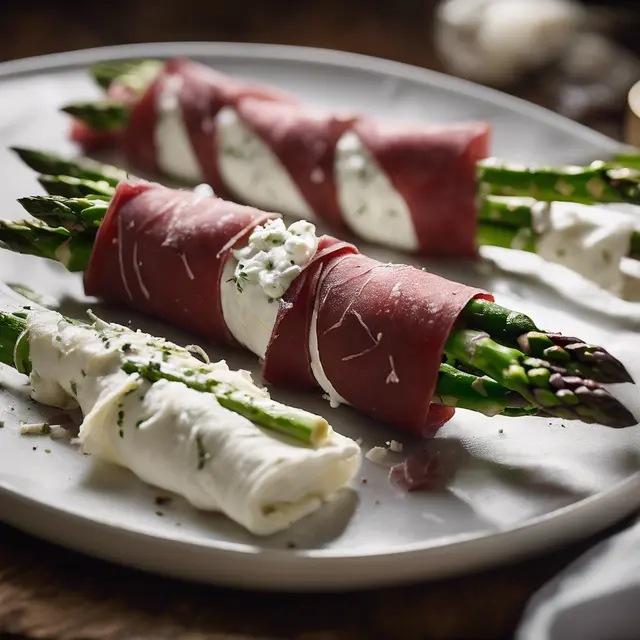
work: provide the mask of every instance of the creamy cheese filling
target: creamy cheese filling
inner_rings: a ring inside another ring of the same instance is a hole
[[[405,201],[392,184],[390,180],[355,132],[349,131],[342,135],[337,145],[335,160],[335,176],[338,198],[344,221],[359,236],[368,241],[412,252],[419,248],[411,214]]]
[[[260,358],[264,358],[276,319],[281,298],[307,262],[315,255],[319,240],[316,235],[314,225],[303,220],[293,223],[287,228],[281,219],[275,219],[256,227],[251,234],[245,247],[232,252],[224,267],[221,284],[221,302],[225,321],[231,333],[237,340]]]
[[[317,324],[318,312],[321,301],[319,293],[321,289],[326,273],[324,273],[318,285],[318,294],[316,297],[312,314],[309,341],[310,363],[315,380],[325,393],[331,407],[336,408],[341,404],[350,404],[335,389],[326,375],[321,362],[318,345]]]
[[[359,447],[355,442],[331,431],[327,440],[316,448],[299,444],[264,430],[240,415],[222,407],[213,394],[196,391],[179,382],[161,380],[152,384],[133,373],[128,375],[120,368],[125,359],[160,358],[163,367],[217,381],[252,397],[257,406],[272,402],[267,392],[255,386],[247,372],[230,371],[225,362],[205,364],[183,349],[159,339],[115,325],[100,324],[97,331],[71,324],[53,311],[37,311],[29,315],[32,397],[40,402],[66,408],[79,405],[85,417],[80,432],[80,439],[85,452],[128,468],[144,481],[183,496],[197,508],[222,512],[257,535],[267,535],[284,528],[313,511],[353,478],[360,465]]]
[[[182,80],[179,76],[168,76],[159,90],[156,103],[157,119],[154,137],[158,167],[164,174],[189,183],[203,182],[204,178],[200,165],[194,151],[183,117],[179,100],[179,96]]]
[[[308,219],[314,219],[314,214],[291,177],[278,158],[260,138],[241,119],[236,111],[229,106],[220,110],[216,120],[220,172],[225,183],[233,194],[242,201],[259,208]]]
[[[541,257],[551,262],[560,264],[571,269],[610,292],[620,294],[624,285],[624,274],[621,268],[621,261],[628,254],[634,225],[632,217],[622,213],[569,202],[554,202],[549,204],[539,202],[534,208],[533,228],[538,235],[536,252]]]

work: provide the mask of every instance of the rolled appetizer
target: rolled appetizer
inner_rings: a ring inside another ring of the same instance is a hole
[[[526,236],[532,225],[518,226],[486,216],[486,210],[477,204],[488,195],[533,197],[541,201],[602,202],[640,202],[638,161],[633,153],[617,157],[610,163],[596,162],[587,167],[523,167],[489,158],[490,127],[485,123],[431,125],[391,123],[352,113],[338,113],[312,108],[275,89],[234,79],[185,58],[162,62],[151,60],[98,63],[90,69],[94,78],[107,92],[107,100],[70,105],[64,110],[76,119],[71,137],[87,150],[106,141],[121,145],[133,167],[192,183],[208,182],[217,194],[261,208],[311,220],[316,216],[367,241],[433,256],[476,257],[479,244],[499,244],[518,248],[536,242]],[[593,229],[594,222],[578,207],[565,221],[565,237],[573,231],[572,242],[599,262],[603,249],[584,241],[584,225]],[[619,253],[629,250],[630,224],[610,222],[592,233],[610,236]],[[552,226],[536,229],[534,235],[557,236]],[[584,277],[597,275],[597,270],[581,266]]]
[[[84,417],[78,436],[84,452],[131,470],[143,481],[182,496],[198,509],[222,512],[254,534],[265,536],[284,529],[316,510],[350,482],[358,470],[361,458],[358,444],[334,431],[323,417],[273,401],[266,390],[255,385],[247,371],[231,371],[225,362],[204,362],[189,351],[170,342],[93,317],[92,325],[69,320],[53,310],[41,309],[28,311],[0,312],[0,361],[29,375],[33,400],[67,410],[79,407]]]
[[[626,211],[618,211],[574,202],[560,201],[548,202],[529,197],[488,194],[481,199],[475,233],[478,246],[493,246],[535,253],[545,260],[571,269],[610,293],[620,297],[637,298],[637,280],[634,276],[640,255],[640,215],[635,216]],[[111,198],[119,181],[128,179],[128,173],[122,169],[83,158],[71,159],[32,149],[14,148],[22,160],[31,168],[40,173],[39,180],[49,194],[71,197],[97,196],[103,198]],[[536,181],[540,175],[531,174],[531,191],[538,189]],[[448,231],[444,245],[450,241]],[[526,189],[521,185],[521,192],[526,194]],[[493,185],[497,193],[502,190]]]
[[[0,223],[0,244],[8,249],[56,260],[72,271],[84,271],[85,293],[164,319],[216,343],[245,346],[264,362],[263,376],[270,384],[299,389],[321,388],[333,405],[347,404],[371,416],[417,434],[430,433],[452,417],[456,407],[488,414],[556,416],[617,427],[636,424],[636,418],[601,385],[632,381],[624,365],[599,346],[538,328],[529,317],[496,304],[489,292],[460,284],[403,264],[382,263],[365,256],[352,245],[328,236],[317,237],[313,223],[298,220],[287,227],[280,216],[199,192],[172,189],[142,180],[118,181],[113,198],[93,195],[85,198],[42,196],[21,199],[21,203],[37,219]]]

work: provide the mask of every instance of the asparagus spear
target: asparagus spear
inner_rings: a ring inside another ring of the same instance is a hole
[[[126,373],[137,372],[142,378],[152,382],[163,379],[181,382],[194,389],[215,395],[221,405],[263,427],[277,431],[307,444],[317,445],[322,443],[331,432],[326,419],[303,410],[287,406],[265,397],[253,396],[248,392],[234,388],[211,377],[212,370],[198,360],[198,370],[194,372],[189,367],[194,365],[188,361],[175,365],[162,365],[154,361],[136,361],[134,355],[121,366]],[[26,313],[20,312],[14,313],[3,311],[0,315],[0,362],[14,367],[24,373],[30,373],[29,345]],[[149,336],[149,342],[157,349],[159,361],[169,351],[186,354],[185,350],[177,346]],[[85,328],[98,331],[98,324],[103,330],[110,325],[98,320],[94,325],[84,325]],[[121,334],[123,331],[135,335],[132,331],[122,328],[117,328],[112,332]]]
[[[101,88],[106,91],[116,81],[134,93],[142,93],[157,75],[161,68],[162,62],[155,60],[143,59],[141,60],[109,61],[97,63],[91,66],[90,71],[91,75]]]
[[[93,238],[87,234],[73,234],[63,227],[52,227],[37,220],[10,221],[6,220],[0,220],[0,248],[8,249],[14,252],[46,258],[59,262],[71,272],[82,271],[87,267],[93,246]]]
[[[481,370],[505,387],[516,391],[533,404],[553,416],[568,419],[580,419],[588,423],[597,423],[609,426],[631,426],[637,422],[632,414],[597,382],[570,371],[552,361],[529,357],[519,350],[498,344],[486,332],[470,329],[454,330],[449,337],[445,346],[445,353],[450,357]]]
[[[473,300],[467,306],[461,316],[469,328],[490,332],[493,337],[509,346],[521,349],[526,355],[548,359],[576,373],[607,383],[632,381],[623,365],[600,348],[585,344],[576,338],[567,339],[554,333],[541,331],[530,318],[496,304],[481,300]],[[36,196],[20,200],[29,212],[56,226],[57,231],[42,223],[7,223],[6,231],[0,226],[0,240],[6,248],[20,252],[56,259],[60,241],[52,250],[50,236],[67,231],[73,239],[77,238],[81,248],[76,257],[74,242],[65,242],[66,261],[81,269],[83,260],[88,261],[90,253],[85,250],[108,208],[108,202],[94,199],[67,199],[51,196]],[[20,231],[16,239],[11,232],[17,224]]]
[[[481,202],[479,212],[479,244],[487,244],[530,251],[535,252],[535,246],[536,234],[532,227],[534,218],[534,207],[550,206],[548,203],[525,197],[486,196]],[[628,257],[635,259],[640,259],[640,231],[634,231],[631,236],[631,242]]]
[[[577,166],[559,167],[524,167],[490,158],[480,162],[477,168],[479,194],[534,196],[541,201],[566,200],[588,204],[596,202],[640,202],[640,156],[634,148],[616,155],[610,162],[597,161],[586,167]],[[135,95],[142,93],[156,76],[161,67],[161,62],[153,60],[133,60],[129,61],[110,61],[94,64],[90,71],[95,81],[106,90],[116,81],[128,89]],[[129,108],[125,101],[103,100],[99,101],[79,103],[67,106],[62,110],[99,131],[118,130],[127,125]],[[491,229],[484,229],[490,235]]]
[[[546,201],[571,201],[585,204],[615,202],[640,203],[640,170],[629,168],[613,168],[603,161],[593,162],[590,166],[540,167],[528,167],[507,163],[494,158],[479,161],[477,168],[478,191],[482,195],[529,196]]]
[[[126,171],[114,166],[98,162],[88,158],[68,159],[59,155],[22,147],[10,147],[26,165],[38,173],[53,176],[63,176],[77,178],[106,183],[115,186],[120,182],[127,179],[128,175]]]
[[[516,392],[530,403],[551,415],[577,418],[609,424],[627,426],[634,418],[601,388],[596,382],[613,383],[633,381],[622,364],[599,346],[587,344],[578,339],[541,331],[528,316],[484,300],[472,300],[461,313],[462,328],[455,330],[451,335],[445,351],[449,357],[495,379],[505,388]],[[453,371],[441,368],[442,387],[437,393],[444,403],[491,413],[496,412],[495,397],[484,396],[486,390],[476,377],[467,378],[458,370],[454,385],[458,390],[458,397],[451,393]],[[89,252],[84,249],[90,242],[90,235],[84,232],[70,238],[83,240],[82,251],[74,255],[75,244],[66,241],[66,262],[81,271],[88,263]],[[550,390],[550,384],[570,384],[577,385],[583,395],[588,389],[587,398],[581,398],[580,409],[569,412],[564,405],[575,400],[569,393]],[[35,240],[27,244],[29,254],[60,260],[58,250],[38,253],[39,242]],[[20,235],[20,244],[3,235],[0,227],[0,240],[6,247],[21,250],[26,241]],[[500,398],[502,412],[519,406],[514,396]],[[27,230],[36,235],[47,228],[40,223]],[[539,388],[543,378],[548,383],[544,391]],[[555,401],[556,397],[564,398],[564,404]],[[519,365],[517,376],[512,365]],[[602,411],[611,411],[606,417]]]
[[[131,354],[121,366],[126,373],[137,373],[143,378],[151,382],[163,379],[180,382],[201,392],[214,393],[221,405],[248,418],[264,427],[276,429],[292,435],[293,431],[303,438],[307,438],[309,424],[316,424],[318,419],[305,411],[295,415],[295,423],[290,419],[292,409],[271,401],[266,408],[262,400],[256,401],[245,393],[219,384],[206,375],[207,371],[200,371],[201,365],[191,368],[187,366],[178,367],[163,361],[163,354],[167,352],[167,342],[158,347],[159,360],[151,360]],[[440,368],[435,401],[484,413],[491,416],[502,413],[509,416],[538,414],[539,409],[524,401],[520,395],[489,379],[458,371],[453,367],[443,363]],[[30,372],[26,316],[26,312],[6,312],[0,312],[0,362],[17,368],[24,373]],[[171,349],[182,350],[174,345],[169,345]]]
[[[617,202],[640,203],[640,169],[635,158],[628,158],[634,168],[598,160],[587,166],[529,167],[512,164],[491,158],[478,162],[477,169],[478,190],[481,195],[530,196],[546,201],[562,200],[590,204],[600,202]],[[128,107],[124,101],[102,100],[103,101],[77,103],[66,106],[62,110],[98,131],[116,131],[125,127],[128,121]]]
[[[62,111],[67,113],[76,119],[81,121],[96,131],[117,131],[122,129],[127,125],[129,118],[129,111],[127,106],[123,101],[105,99],[101,101],[76,103],[63,107]]]

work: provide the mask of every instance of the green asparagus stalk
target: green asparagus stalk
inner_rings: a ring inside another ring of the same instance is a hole
[[[566,338],[550,332],[541,332],[529,318],[505,308],[485,301],[472,301],[461,315],[469,328],[482,331],[490,330],[493,338],[507,346],[520,350],[520,358],[544,358],[549,367],[556,367],[552,372],[567,376],[581,376],[588,381],[611,383],[632,381],[629,374],[621,363],[599,347],[588,345],[576,338]],[[106,199],[96,195],[89,200],[67,200],[63,198],[39,197],[23,199],[23,204],[32,214],[57,225],[74,230],[82,228],[84,233],[94,233],[108,206]],[[511,206],[490,210],[484,207],[481,215],[480,234],[492,235],[493,244],[500,233],[509,240],[509,246],[514,246],[514,234],[524,238],[523,249],[527,243],[534,244],[535,238],[530,228],[508,226],[512,224],[531,224],[531,209],[520,203],[515,207]],[[460,360],[463,366],[470,367],[470,358]],[[46,161],[54,164],[59,159],[51,155]],[[504,355],[498,348],[496,363]],[[496,203],[506,199],[492,198]],[[49,169],[41,164],[38,168]],[[85,206],[90,215],[85,215]],[[468,384],[475,382],[473,377]],[[535,397],[528,393],[527,398]]]
[[[104,181],[96,181],[66,176],[58,176],[40,175],[38,181],[48,194],[66,197],[80,198],[94,195],[106,198],[112,198],[116,188]]]
[[[102,89],[107,91],[115,81],[124,86],[132,92],[137,94],[142,93],[157,75],[161,68],[162,64],[159,60],[141,60],[109,61],[97,63],[91,66],[90,71],[93,78]]]
[[[50,176],[59,176],[77,178],[99,182],[105,182],[115,187],[120,182],[128,178],[127,172],[115,166],[98,162],[88,158],[68,159],[59,155],[22,147],[13,147],[11,148],[28,167],[38,173]]]
[[[478,191],[480,195],[529,196],[545,201],[571,201],[585,204],[623,202],[640,204],[640,167],[621,166],[603,161],[597,161],[587,166],[529,167],[516,165],[490,158],[479,162],[477,166]],[[64,111],[98,131],[116,131],[125,127],[128,120],[128,108],[125,103],[111,100],[77,103],[63,107]],[[629,158],[630,163],[636,161]]]
[[[548,203],[525,197],[487,196],[481,200],[479,212],[479,244],[483,244],[513,248],[535,252],[536,240],[536,234],[532,227],[534,219],[534,207],[549,206]],[[634,231],[631,235],[631,243],[628,258],[640,259],[640,231]]]
[[[257,425],[276,431],[307,444],[316,445],[321,444],[330,433],[328,422],[323,418],[309,412],[279,403],[269,398],[253,396],[249,393],[211,379],[202,374],[199,382],[197,377],[192,380],[189,375],[193,373],[187,364],[164,371],[161,364],[149,361],[141,362],[126,360],[121,368],[128,373],[138,373],[142,378],[152,382],[162,379],[182,382],[188,386],[199,391],[213,394],[222,406],[249,419]],[[0,311],[0,362],[14,367],[24,373],[29,373],[31,369],[29,354],[26,313],[13,313]],[[168,348],[184,351],[179,347],[150,337],[151,342],[157,341],[160,361]],[[96,325],[83,325],[88,329],[96,329]],[[207,370],[206,365],[200,364],[199,369]]]
[[[185,365],[177,367],[173,364],[162,362],[168,343],[164,343],[158,350],[159,356],[157,362],[132,356],[123,363],[122,368],[126,373],[135,373],[152,383],[162,379],[179,382],[201,392],[214,394],[221,405],[243,416],[264,427],[278,431],[302,441],[314,443],[321,441],[327,435],[328,425],[325,420],[307,412],[289,407],[268,399],[254,397],[243,391],[234,389],[207,376],[201,366],[192,369]],[[520,395],[505,388],[494,381],[458,371],[446,364],[441,364],[435,401],[484,413],[491,416],[501,414],[512,416],[537,414],[539,409],[526,403]],[[15,367],[23,373],[29,373],[31,369],[26,319],[27,312],[0,312],[0,362]],[[180,350],[176,345],[170,347]]]
[[[93,102],[84,102],[76,103],[63,107],[62,111],[68,114],[97,131],[117,131],[122,129],[127,125],[129,118],[129,111],[125,103],[117,100],[104,100]]]
[[[45,258],[59,262],[71,272],[86,270],[93,246],[93,238],[85,234],[72,234],[69,230],[62,227],[52,227],[37,220],[26,220],[18,221],[0,220],[0,248],[7,249],[19,253]]]
[[[445,346],[447,356],[484,372],[504,387],[516,391],[524,398],[550,415],[570,420],[578,419],[588,423],[596,423],[614,427],[631,426],[638,423],[632,414],[597,382],[579,375],[572,375],[562,367],[538,358],[528,357],[519,350],[498,344],[486,332],[468,329],[458,329],[451,333]]]
[[[586,204],[623,202],[640,203],[640,170],[628,168],[614,168],[602,161],[593,162],[590,166],[540,167],[528,167],[512,164],[492,158],[480,162],[476,165],[479,195],[526,196],[545,201],[569,201]]]
[[[578,166],[556,167],[525,167],[491,158],[482,161],[477,165],[478,191],[481,196],[489,194],[515,196],[531,196],[543,201],[566,200],[588,204],[599,202],[640,202],[640,154],[634,148],[616,155],[609,162],[597,161],[586,167]],[[133,60],[129,61],[108,61],[93,65],[90,72],[94,79],[105,91],[116,82],[136,95],[142,93],[156,76],[163,63],[153,60]],[[77,119],[100,131],[118,130],[127,125],[129,108],[126,101],[105,100],[74,104],[62,109]],[[483,230],[490,234],[491,229]]]
[[[76,198],[68,198],[60,196],[35,196],[22,198],[18,200],[26,211],[46,224],[59,226],[71,231],[83,231],[95,233],[103,220],[109,205],[109,198],[102,198],[92,196]]]
[[[568,344],[564,337],[542,331],[526,316],[486,301],[474,300],[468,304],[462,314],[467,327],[490,332],[495,339],[512,347],[522,349],[525,355],[547,359],[564,366],[566,370],[605,383],[630,382],[629,374],[621,363],[603,350],[584,343],[575,337]],[[80,249],[75,256],[75,242],[64,242],[64,258],[67,264],[73,264],[77,270],[87,265],[90,252],[85,250],[88,240],[95,231],[108,207],[108,203],[96,200],[81,201],[49,196],[27,198],[25,203],[31,213],[59,226],[60,233],[67,231],[75,238],[81,239]],[[6,231],[0,226],[0,241],[6,248],[20,252],[56,259],[61,241],[52,248],[50,236],[54,233],[49,226],[36,223],[19,227],[18,238],[12,228],[19,223],[7,223]]]
[[[480,372],[480,377],[453,369],[445,364],[441,365],[436,393],[439,402],[488,414],[519,415],[533,412],[536,407],[543,413],[568,419],[581,419],[613,426],[627,426],[635,423],[633,416],[598,384],[595,379],[610,383],[632,381],[624,366],[601,347],[586,344],[578,339],[540,331],[528,317],[493,303],[473,300],[465,308],[460,318],[467,328],[456,329],[449,338],[444,352],[450,359],[472,367]],[[500,341],[518,345],[520,349],[499,344],[488,336],[487,329]],[[573,385],[577,390],[571,395],[561,386],[556,389],[555,385]],[[141,363],[146,375],[160,375]],[[578,407],[566,408],[567,403],[575,401],[574,395],[579,400]],[[541,390],[540,382],[544,377],[548,386]],[[226,398],[223,402],[232,402],[234,398]],[[556,402],[552,398],[564,400]]]

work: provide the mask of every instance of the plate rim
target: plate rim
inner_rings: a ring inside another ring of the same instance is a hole
[[[261,43],[189,41],[163,42],[159,41],[88,48],[22,58],[0,62],[0,81],[12,75],[22,75],[63,67],[86,66],[91,63],[106,59],[121,59],[150,56],[165,58],[176,56],[190,57],[211,56],[230,58],[284,60],[291,62],[314,63],[367,72],[374,74],[383,73],[427,85],[436,85],[448,91],[471,96],[477,99],[507,107],[558,128],[566,129],[585,140],[597,145],[609,148],[613,151],[626,147],[623,143],[557,113],[552,110],[499,90],[441,72],[393,60],[381,58],[366,54],[307,46]]]
[[[131,527],[110,522],[102,517],[89,517],[71,510],[64,510],[0,486],[0,499],[21,503],[27,509],[54,511],[59,517],[116,531],[122,536],[133,536],[141,541],[175,545],[210,554],[240,556],[245,560],[260,555],[263,561],[296,565],[290,573],[330,562],[331,566],[347,561],[349,566],[367,566],[375,558],[376,568],[400,557],[407,568],[392,577],[385,576],[385,570],[376,569],[376,576],[369,575],[365,584],[375,586],[425,579],[409,566],[419,559],[426,561],[443,549],[463,551],[474,545],[487,546],[492,543],[506,545],[514,538],[507,561],[552,549],[605,528],[637,509],[639,500],[634,498],[640,485],[640,470],[603,491],[513,526],[481,532],[467,533],[394,546],[393,551],[371,550],[298,550],[260,549],[246,544],[221,540],[197,541],[156,533],[144,526]],[[565,131],[572,135],[612,153],[625,146],[611,138],[570,120],[550,110],[494,89],[435,71],[363,54],[303,46],[252,43],[194,42],[160,42],[98,47],[0,62],[0,82],[15,77],[82,67],[99,60],[151,56],[157,57],[186,56],[251,60],[262,59],[324,65],[397,77],[426,86],[438,86],[444,90],[505,107],[532,119]],[[270,588],[279,589],[304,586],[306,590],[335,589],[340,580],[326,576],[318,585],[308,585],[304,579],[294,577]],[[558,520],[566,522],[565,530],[551,541],[523,542],[527,537],[526,532],[542,539]],[[474,568],[501,564],[495,553],[473,564]],[[361,579],[354,575],[339,588],[362,588]],[[590,524],[581,526],[577,535],[571,525],[583,519],[589,520]],[[594,518],[594,513],[603,501],[606,517]],[[30,532],[49,539],[56,537],[24,525]],[[3,520],[17,527],[16,518],[2,516]],[[148,570],[163,573],[162,567],[144,567]],[[89,554],[100,556],[100,550],[93,549]],[[436,576],[447,575],[442,569]],[[65,544],[56,538],[55,543]],[[213,578],[212,583],[222,584]]]

